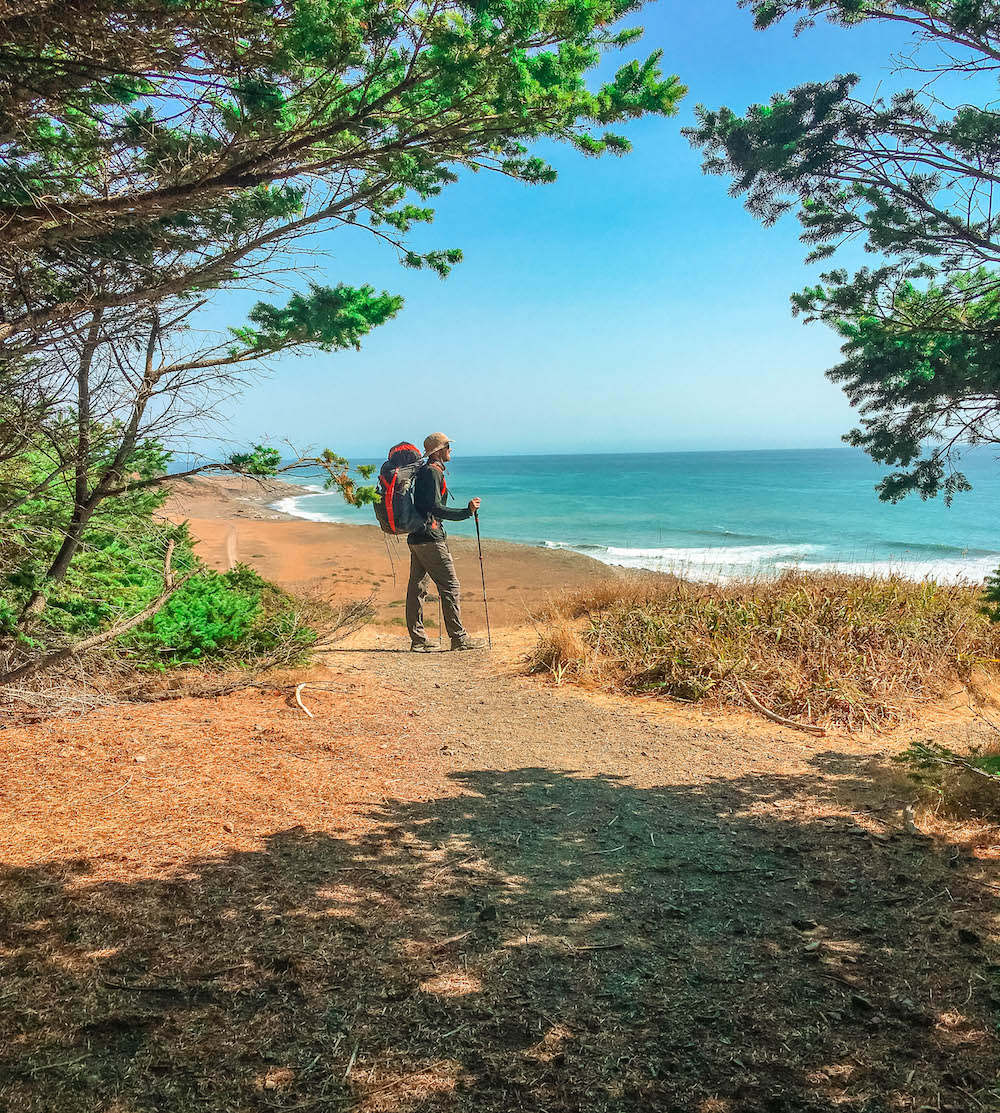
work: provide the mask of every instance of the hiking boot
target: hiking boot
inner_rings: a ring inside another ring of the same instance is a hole
[[[411,643],[411,652],[417,652],[428,653],[433,651],[430,643],[425,641],[421,642],[415,642]]]
[[[486,648],[487,643],[481,639],[475,639],[469,636],[464,637],[452,641],[451,648],[454,651],[469,650],[478,650]]]

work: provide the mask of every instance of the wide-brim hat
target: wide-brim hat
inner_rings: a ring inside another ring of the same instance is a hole
[[[423,443],[425,454],[429,455],[439,450],[452,443],[452,439],[442,432],[435,432],[426,437]]]

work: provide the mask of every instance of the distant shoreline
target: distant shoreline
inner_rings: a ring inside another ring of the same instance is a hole
[[[863,450],[847,444],[836,444],[807,447],[762,447],[662,449],[588,451],[574,450],[550,451],[519,451],[471,453],[463,452],[462,457],[469,460],[576,458],[641,457],[709,455],[738,455],[834,453],[849,455],[865,460],[884,471],[892,470],[875,464]],[[997,458],[998,453],[993,445],[964,446],[962,456]],[[348,457],[353,463],[380,462],[375,456],[348,453]],[[183,470],[186,465],[176,461],[179,470]]]
[[[822,544],[777,542],[735,533],[726,533],[724,542],[693,532],[688,543],[623,545],[562,541],[556,528],[544,542],[491,537],[488,544],[512,546],[526,553],[562,554],[600,568],[606,577],[638,572],[668,575],[702,583],[723,583],[762,575],[770,577],[794,571],[879,577],[897,575],[907,580],[978,584],[1000,564],[1000,555],[920,543],[898,559],[858,555],[857,561],[829,558]],[[196,477],[174,481],[169,516],[213,520],[294,522],[312,526],[334,527],[344,531],[369,531],[383,552],[373,554],[374,568],[387,563],[384,536],[371,518],[358,522],[356,513],[331,519],[327,513],[310,513],[309,500],[314,497],[337,501],[335,494],[315,489],[319,484],[291,483],[280,480],[257,481],[237,476]],[[472,531],[459,523],[449,531],[458,544]],[[392,540],[398,555],[409,560],[401,539]]]

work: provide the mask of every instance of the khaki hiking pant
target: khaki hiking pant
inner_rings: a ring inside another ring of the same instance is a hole
[[[449,636],[453,642],[466,636],[460,613],[460,586],[454,567],[452,556],[445,541],[433,541],[419,544],[409,544],[411,558],[409,579],[406,600],[406,621],[413,644],[427,641],[423,621],[423,605],[428,593],[428,582],[433,582],[437,589],[441,602],[444,624]]]

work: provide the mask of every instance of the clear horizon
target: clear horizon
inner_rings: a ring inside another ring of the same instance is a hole
[[[545,451],[531,450],[483,453],[462,453],[457,441],[453,463],[461,463],[462,459],[481,460],[532,457],[542,458],[579,456],[586,457],[753,454],[779,453],[802,454],[825,452],[841,452],[868,459],[861,449],[845,444],[801,446],[776,446],[745,448],[705,448],[650,450],[640,449],[587,452],[570,450],[562,451]],[[980,461],[987,458],[995,460],[1000,468],[1000,449],[989,445],[971,445],[962,448],[957,458],[972,457]],[[195,459],[207,456],[214,458],[224,456],[226,446],[220,446],[220,453],[186,453],[182,450],[175,451],[172,472],[191,465]],[[352,464],[383,460],[390,444],[380,452],[363,451],[348,457]],[[880,473],[889,472],[892,468],[870,462],[873,469]],[[282,465],[292,464],[297,457],[282,457]]]

